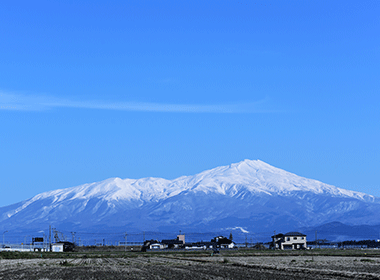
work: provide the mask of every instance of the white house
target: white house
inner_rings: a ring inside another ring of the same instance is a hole
[[[64,244],[62,243],[55,243],[57,244],[52,244],[52,252],[63,252],[64,250]]]
[[[212,242],[218,243],[216,244],[219,246],[217,247],[227,249],[225,248],[231,249],[235,247],[235,243],[231,240],[226,237],[222,236],[218,236],[211,240],[211,242]]]
[[[299,232],[289,232],[285,234],[279,234],[272,236],[272,243],[271,248],[276,249],[287,250],[285,249],[295,250],[306,249],[307,247],[306,239],[306,235]]]
[[[149,245],[149,249],[165,249],[165,245],[160,243],[153,243]]]
[[[73,251],[74,247],[74,243],[69,242],[65,241],[61,242],[58,242],[51,245],[51,251],[54,252],[62,252]]]

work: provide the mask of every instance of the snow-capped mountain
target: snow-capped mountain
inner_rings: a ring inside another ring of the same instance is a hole
[[[32,198],[15,204],[0,208],[0,229],[37,228],[52,224],[57,227],[71,229],[102,227],[123,227],[132,230],[152,230],[191,229],[195,231],[216,230],[223,228],[240,228],[247,231],[284,230],[292,230],[297,228],[314,226],[335,221],[356,225],[363,224],[371,225],[380,224],[380,206],[379,199],[367,194],[341,189],[315,180],[304,178],[274,167],[259,160],[245,160],[241,162],[208,170],[192,176],[185,176],[172,180],[157,178],[129,179],[112,178],[99,182],[81,185],[76,187],[51,191],[39,194]]]

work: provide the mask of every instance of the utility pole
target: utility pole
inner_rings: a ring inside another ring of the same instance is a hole
[[[127,240],[127,232],[124,233],[125,243],[125,250],[126,252]]]
[[[72,239],[74,246],[76,242],[75,240],[75,236],[76,232],[71,232],[72,236]]]
[[[51,225],[49,225],[49,250],[50,252],[52,247],[51,246]]]
[[[43,244],[43,250],[45,250],[45,246],[46,242],[45,238],[46,238],[44,230],[42,230],[38,232],[44,233],[43,234],[43,242],[42,240]]]
[[[318,247],[317,244],[318,244],[317,235],[317,231],[315,231],[315,243],[316,249]]]
[[[3,232],[3,246],[5,244],[4,237],[5,233],[9,232],[7,230]]]

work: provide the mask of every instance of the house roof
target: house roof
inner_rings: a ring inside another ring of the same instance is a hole
[[[74,243],[66,241],[61,241],[57,242],[52,244],[53,245],[73,245]]]
[[[163,244],[159,243],[152,243],[148,246],[160,246]]]
[[[289,232],[284,235],[285,236],[306,236],[306,235],[299,232]]]
[[[212,239],[211,238],[211,242],[215,242],[219,244],[219,245],[230,244],[234,242],[226,237],[222,236],[218,236],[216,237]]]
[[[189,246],[206,246],[217,245],[217,243],[215,242],[202,242],[204,241],[201,242],[187,243],[184,245]]]
[[[171,240],[162,240],[161,243],[164,244],[183,244],[183,241],[175,239]]]

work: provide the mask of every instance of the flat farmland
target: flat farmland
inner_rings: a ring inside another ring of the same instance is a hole
[[[345,251],[289,252],[279,252],[239,250],[240,251],[223,251],[215,256],[211,256],[211,251],[193,252],[148,252],[144,253],[132,252],[126,252],[94,254],[63,253],[59,254],[54,253],[11,255],[0,255],[0,279],[34,279],[38,280],[83,279],[215,279],[380,279],[380,253],[376,251],[363,251],[359,250]]]

